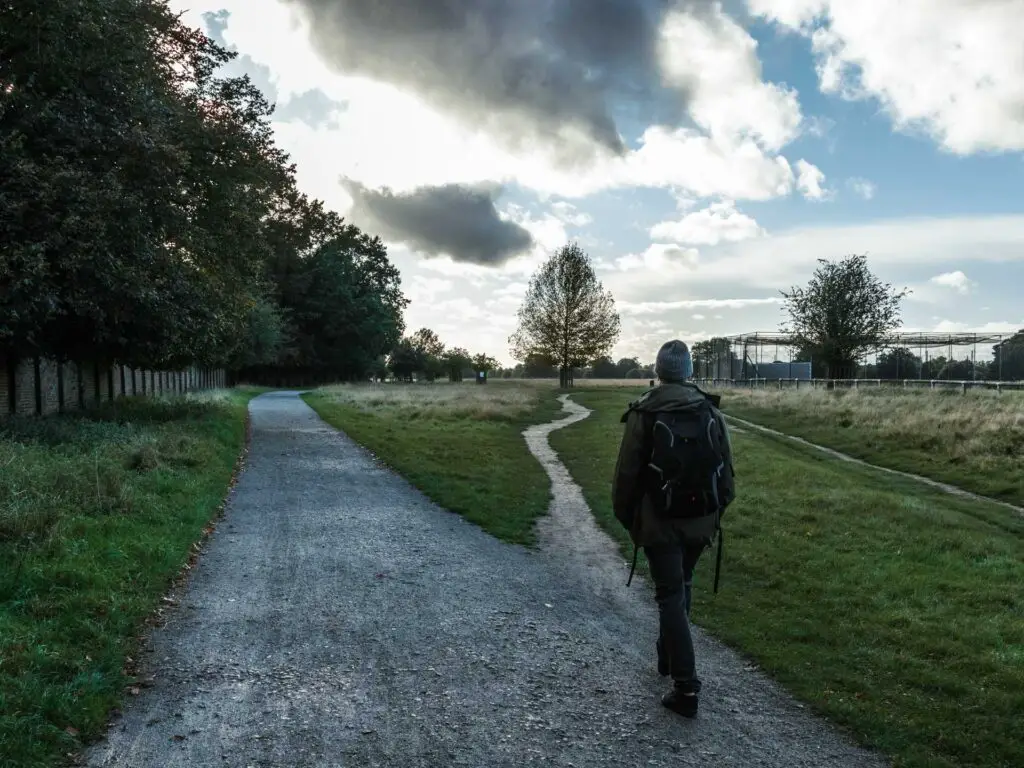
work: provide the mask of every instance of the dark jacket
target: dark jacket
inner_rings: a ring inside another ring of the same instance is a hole
[[[657,516],[644,492],[643,481],[652,449],[653,422],[656,412],[684,410],[692,406],[701,399],[709,397],[694,385],[685,383],[664,383],[649,390],[631,404],[623,418],[625,426],[612,485],[613,507],[616,517],[630,532],[631,538],[638,547],[675,541],[687,523],[683,521],[662,520]],[[736,497],[729,432],[724,418],[718,408],[713,406],[713,413],[722,431],[723,439],[723,452],[726,465],[720,490],[723,509]]]

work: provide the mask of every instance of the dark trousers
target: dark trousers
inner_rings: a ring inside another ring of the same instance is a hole
[[[676,542],[645,546],[644,551],[650,567],[651,576],[655,586],[655,595],[659,610],[660,629],[659,640],[662,650],[669,663],[670,674],[677,688],[685,692],[700,693],[702,683],[697,676],[694,650],[689,623],[692,590],[693,572],[704,546]]]

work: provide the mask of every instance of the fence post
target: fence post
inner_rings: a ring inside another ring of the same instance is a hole
[[[65,409],[65,392],[64,369],[65,363],[60,360],[57,364],[57,378],[58,400],[58,413],[64,413]]]
[[[41,369],[41,361],[37,354],[33,359],[34,399],[35,397],[35,413],[38,417],[42,415],[42,392]]]

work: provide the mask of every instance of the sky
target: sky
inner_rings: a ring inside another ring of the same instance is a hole
[[[784,319],[780,291],[806,283],[820,260],[865,253],[876,276],[911,292],[902,305],[905,330],[1011,332],[1024,322],[1024,0],[421,0],[170,0],[187,21],[238,54],[223,73],[248,74],[277,108],[272,120],[277,142],[295,161],[299,186],[387,244],[409,300],[406,328],[432,327],[446,343],[512,362],[507,342],[531,274],[558,247],[575,240],[587,251],[621,315],[622,332],[612,356],[651,360],[662,341],[777,330]]]

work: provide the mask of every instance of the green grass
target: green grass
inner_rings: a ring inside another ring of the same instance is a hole
[[[867,389],[830,392],[823,390],[785,391],[726,391],[723,401],[724,412],[843,452],[874,464],[913,473],[951,484],[979,494],[1024,506],[1024,395],[1017,392],[974,391],[970,392],[885,389]]]
[[[303,396],[325,421],[366,447],[439,505],[464,517],[500,539],[526,545],[535,544],[534,522],[546,513],[550,500],[550,483],[541,466],[529,452],[521,433],[527,426],[552,420],[561,408],[554,389],[519,384],[491,383],[483,387],[473,384],[360,385],[329,387]]]
[[[750,433],[734,435],[738,497],[723,519],[726,533],[721,592],[712,595],[713,557],[705,555],[698,569],[693,619],[747,656],[816,711],[849,728],[864,743],[893,756],[896,766],[986,768],[1024,765],[1024,547],[1024,519],[996,505],[966,501],[870,470],[849,465],[785,440]],[[552,443],[578,481],[599,522],[623,543],[625,537],[611,512],[609,486],[623,426],[617,421],[630,394],[621,390],[577,392],[573,399],[596,411],[588,419],[552,434]]]
[[[246,402],[260,390],[248,389],[171,399],[131,398],[82,414],[0,423],[0,766],[52,766],[64,763],[67,755],[103,733],[110,711],[122,701],[139,635],[222,503],[244,444]]]

